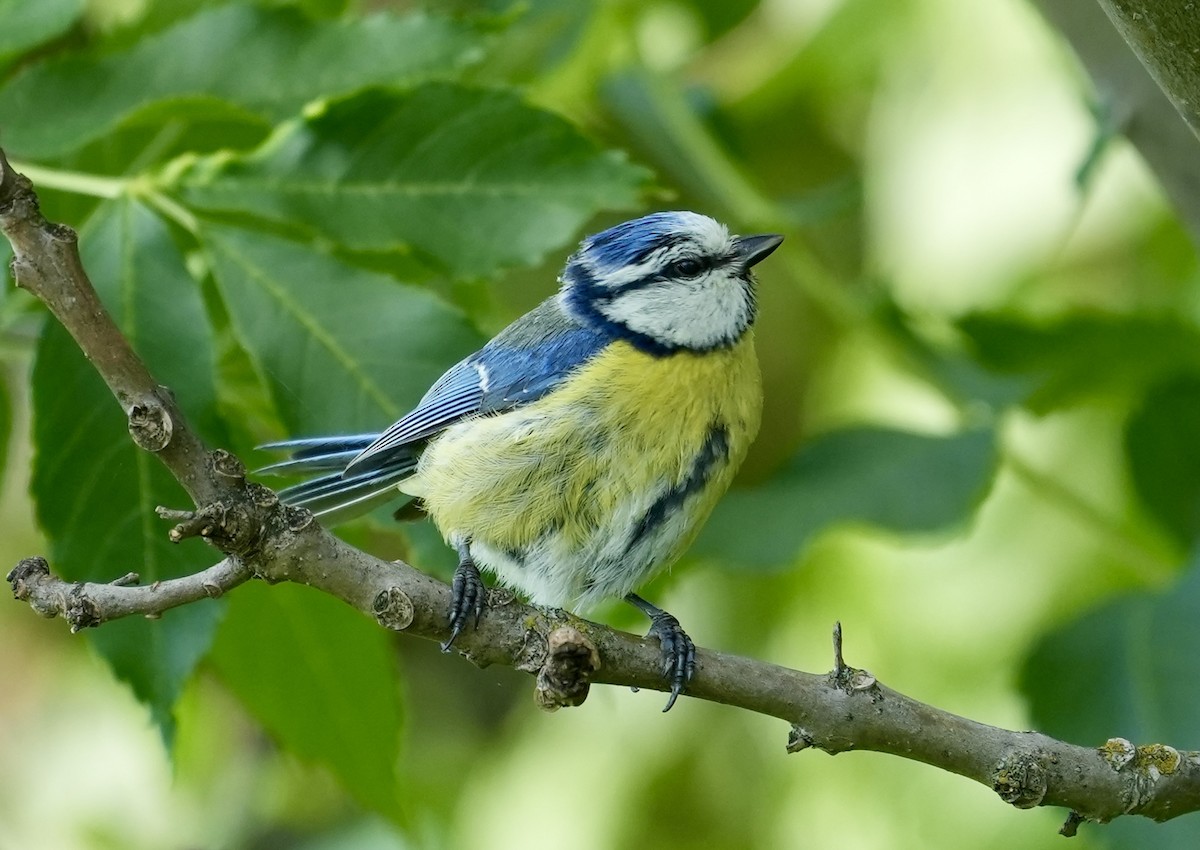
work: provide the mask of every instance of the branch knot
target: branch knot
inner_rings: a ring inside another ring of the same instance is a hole
[[[388,629],[395,631],[402,631],[406,629],[412,624],[415,614],[414,606],[410,597],[400,588],[396,586],[391,586],[377,594],[372,605],[372,610],[378,623]]]
[[[49,576],[50,572],[48,564],[45,558],[37,556],[22,559],[6,576],[6,580],[10,583],[15,599],[26,602],[30,597],[34,586],[39,578]]]
[[[1046,771],[1040,760],[1040,754],[1026,751],[1012,751],[1001,760],[994,772],[993,790],[1006,802],[1018,808],[1024,809],[1033,808],[1041,804],[1048,790],[1048,779]]]
[[[103,621],[95,603],[87,594],[83,582],[74,585],[63,606],[63,617],[69,622],[71,633],[77,633],[84,629],[99,626]]]
[[[226,554],[240,558],[247,558],[256,553],[264,535],[264,521],[261,517],[262,510],[278,505],[278,499],[270,490],[259,485],[248,485],[245,497],[229,503],[218,501],[204,505],[194,511],[177,510],[160,506],[155,509],[160,518],[178,521],[168,534],[171,542],[178,543],[190,537],[199,536]]]
[[[165,407],[156,399],[133,404],[128,411],[128,430],[135,444],[144,450],[153,453],[158,453],[169,445],[174,429],[172,417]]]
[[[575,627],[566,624],[557,628],[549,634],[546,659],[538,673],[535,695],[535,701],[540,708],[549,711],[581,705],[587,697],[590,687],[590,678],[601,666],[600,655],[594,643]]]

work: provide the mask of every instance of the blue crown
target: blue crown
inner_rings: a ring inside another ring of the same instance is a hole
[[[594,272],[601,274],[641,262],[654,251],[689,237],[701,223],[711,224],[711,220],[696,213],[684,211],[668,211],[654,213],[619,224],[590,237],[583,242],[580,249],[568,262],[586,261]]]

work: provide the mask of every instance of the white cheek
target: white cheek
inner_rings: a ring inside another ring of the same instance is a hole
[[[601,306],[600,311],[609,319],[634,331],[670,345],[697,348],[707,348],[736,339],[749,326],[752,316],[751,296],[745,284],[739,280],[725,278],[717,281],[699,280],[689,284],[677,282],[660,284],[624,293],[610,303]]]

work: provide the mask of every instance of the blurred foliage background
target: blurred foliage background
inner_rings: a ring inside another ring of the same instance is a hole
[[[1063,40],[1023,0],[610,0],[458,0],[421,10],[403,2],[0,1],[0,143],[38,186],[47,216],[79,228],[84,262],[115,317],[209,440],[253,459],[253,445],[289,434],[378,430],[404,411],[440,371],[555,289],[556,272],[580,236],[652,208],[696,208],[744,232],[779,230],[789,239],[761,270],[759,343],[767,394],[764,428],[744,473],[690,556],[652,592],[704,645],[810,670],[829,669],[831,623],[844,622],[848,660],[909,695],[982,721],[1096,745],[1113,736],[1199,749],[1200,579],[1190,563],[1200,523],[1200,294],[1194,245]],[[916,763],[869,753],[785,756],[783,723],[687,699],[664,718],[659,696],[596,688],[584,708],[545,716],[534,708],[524,675],[472,666],[391,634],[307,588],[250,586],[152,621],[121,621],[76,637],[15,603],[0,606],[0,847],[118,848],[687,847],[1052,847],[1065,812],[1006,808],[990,790]],[[1,561],[45,551],[61,575],[104,580],[136,569],[147,581],[204,567],[213,554],[197,542],[170,547],[152,506],[186,504],[174,482],[129,443],[121,413],[71,342],[21,290],[0,293]],[[430,527],[394,525],[384,511],[340,530],[354,543],[446,576],[453,562]],[[1161,826],[1139,822],[1083,827],[1076,846],[1196,847],[1196,815]],[[614,607],[602,620],[641,630],[633,613]]]

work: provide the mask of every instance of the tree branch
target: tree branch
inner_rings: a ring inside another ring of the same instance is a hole
[[[1185,223],[1194,242],[1200,245],[1200,158],[1196,154],[1196,138],[1189,126],[1180,120],[1180,111],[1156,81],[1151,65],[1161,55],[1168,62],[1174,61],[1182,48],[1148,38],[1144,48],[1136,56],[1106,16],[1117,4],[1108,0],[1097,3],[1054,0],[1034,0],[1043,15],[1068,40],[1091,77],[1111,122],[1138,150],[1159,179],[1160,184]],[[1129,24],[1142,28],[1153,26],[1157,16],[1166,15],[1183,4],[1173,0],[1156,0],[1143,18]],[[1193,23],[1187,34],[1194,47],[1200,47],[1200,28]],[[1188,59],[1194,63],[1198,56],[1188,49]],[[1200,80],[1199,72],[1191,80]]]
[[[168,391],[158,386],[105,312],[80,265],[72,230],[45,222],[28,179],[12,173],[0,151],[0,225],[14,246],[17,282],[42,299],[71,332],[126,410],[134,442],[161,458],[197,501],[196,511],[159,510],[161,515],[179,521],[169,534],[175,541],[198,535],[225,553],[227,559],[197,574],[140,588],[131,574],[110,584],[70,583],[53,576],[43,558],[26,558],[7,576],[15,595],[46,617],[63,616],[75,631],[134,613],[157,617],[170,608],[225,592],[250,578],[304,583],[339,598],[391,630],[441,642],[448,636],[449,587],[404,563],[381,561],[328,534],[307,511],[282,505],[271,491],[245,480],[242,464],[226,451],[208,451],[188,425]],[[951,771],[992,787],[1004,801],[1023,808],[1054,804],[1072,810],[1063,831],[1071,833],[1082,819],[1105,821],[1127,813],[1163,820],[1200,809],[1200,753],[1182,753],[1163,745],[1136,746],[1117,738],[1097,749],[1070,745],[1037,733],[1005,731],[937,709],[887,688],[868,673],[844,664],[840,628],[835,631],[834,670],[824,675],[806,673],[747,658],[701,649],[688,695],[777,717],[791,723],[788,751],[816,748],[832,754],[858,749],[893,754]],[[457,638],[457,649],[478,665],[502,664],[537,675],[537,702],[547,710],[582,703],[592,682],[665,691],[657,642],[607,628],[563,612],[529,606],[502,589],[493,589],[480,625]]]
[[[1145,66],[1196,136],[1200,138],[1200,27],[1197,19],[1198,13],[1192,0],[1098,0],[1101,6],[1125,41]]]

